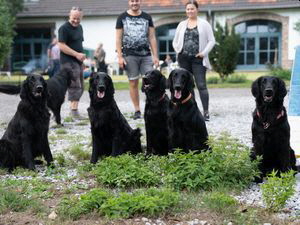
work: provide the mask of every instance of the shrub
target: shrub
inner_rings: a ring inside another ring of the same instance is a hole
[[[207,84],[215,84],[219,83],[220,79],[219,78],[214,76],[215,77],[208,77],[207,82]]]
[[[226,78],[226,82],[229,83],[245,83],[247,80],[246,75],[242,74],[233,74],[231,75]]]
[[[262,195],[264,203],[265,203],[267,208],[273,211],[278,211],[284,207],[288,199],[294,195],[295,191],[294,187],[296,182],[294,175],[295,171],[291,170],[289,172],[283,173],[280,174],[280,178],[277,173],[278,172],[273,171],[272,173],[267,176],[267,180],[265,183],[261,184]]]
[[[201,154],[196,154],[192,152],[186,154],[179,151],[169,155],[168,161],[165,165],[165,177],[163,178],[166,185],[178,189],[198,190],[201,189],[210,189],[218,187],[232,187],[241,188],[250,184],[258,174],[258,166],[257,168],[258,161],[251,161],[249,155],[250,151],[247,147],[241,144],[235,139],[230,138],[229,136],[224,134],[218,138],[211,138],[209,142],[211,149],[211,151],[202,152]]]
[[[230,33],[228,29],[227,25],[223,28],[218,22],[216,25],[215,37],[216,39],[216,44],[209,55],[210,60],[212,64],[213,69],[217,72],[222,80],[226,80],[225,79],[229,74],[233,73],[236,67],[238,60],[239,51],[240,45],[240,39],[239,35],[235,34],[233,29],[231,33]]]
[[[154,186],[160,184],[160,178],[159,174],[150,167],[148,161],[146,161],[142,155],[137,156],[133,156],[126,154],[116,157],[109,157],[105,158],[98,163],[94,171],[97,181],[101,184],[112,187],[128,188],[129,187],[145,187]]]

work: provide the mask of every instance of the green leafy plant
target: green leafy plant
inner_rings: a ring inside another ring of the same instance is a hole
[[[118,194],[113,195],[107,191],[100,189],[95,189],[79,197],[64,198],[59,205],[59,212],[62,217],[66,218],[70,218],[74,220],[78,219],[80,216],[94,211],[106,217],[115,219],[116,218],[127,218],[135,215],[152,216],[159,215],[166,213],[179,203],[180,198],[179,193],[166,189],[159,189],[152,188],[145,190],[138,190],[131,193],[127,193],[123,192]]]
[[[280,176],[278,176],[278,172],[274,171],[267,176],[267,181],[261,185],[262,194],[263,200],[269,210],[277,212],[278,211],[284,207],[288,199],[294,195],[295,191],[294,187],[296,182],[296,180],[294,176],[295,172],[295,171],[291,170],[289,171],[284,173],[280,173]]]
[[[165,184],[176,189],[186,189],[190,190],[209,189],[220,187],[230,187],[241,188],[250,184],[259,173],[257,165],[259,161],[251,161],[249,156],[250,152],[249,148],[239,143],[238,140],[231,138],[228,135],[224,134],[219,137],[211,138],[209,141],[209,146],[211,147],[211,151],[202,152],[201,154],[196,154],[193,152],[186,154],[179,151],[169,155],[168,160],[164,165],[165,167],[165,175],[163,178]]]
[[[133,156],[126,154],[116,157],[107,157],[100,161],[97,165],[94,171],[97,181],[101,184],[112,187],[128,188],[129,187],[147,187],[156,185],[160,184],[160,175],[149,166],[143,155]]]

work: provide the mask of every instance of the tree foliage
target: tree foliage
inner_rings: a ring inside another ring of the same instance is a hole
[[[0,68],[1,68],[4,62],[8,55],[9,55],[14,36],[15,18],[16,14],[23,9],[23,1],[21,0],[0,0]]]
[[[238,60],[240,44],[240,39],[239,35],[235,34],[234,30],[230,33],[226,24],[224,28],[218,23],[216,25],[216,29],[214,34],[216,39],[216,44],[209,56],[210,56],[210,60],[212,64],[213,69],[217,72],[222,80],[225,80],[229,75],[233,73],[236,67]]]
[[[299,33],[300,31],[300,20],[298,20],[294,25],[294,30],[298,31]]]

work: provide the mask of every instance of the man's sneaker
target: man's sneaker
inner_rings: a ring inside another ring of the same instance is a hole
[[[133,118],[134,120],[142,118],[141,117],[141,112],[140,111],[136,111],[133,116]]]
[[[78,110],[71,110],[70,116],[74,119],[77,120],[84,120],[87,119],[83,117],[79,114]]]
[[[210,119],[209,112],[204,112],[204,117],[205,121],[209,121]]]

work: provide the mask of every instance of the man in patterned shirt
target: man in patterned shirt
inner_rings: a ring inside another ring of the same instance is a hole
[[[117,49],[119,67],[126,70],[129,81],[130,96],[134,106],[135,112],[132,118],[137,119],[141,118],[139,99],[139,93],[138,84],[140,75],[144,75],[149,70],[153,69],[153,65],[158,66],[159,62],[157,55],[157,45],[152,17],[140,9],[141,0],[128,0],[129,9],[121,14],[118,18],[116,24],[116,51]]]

